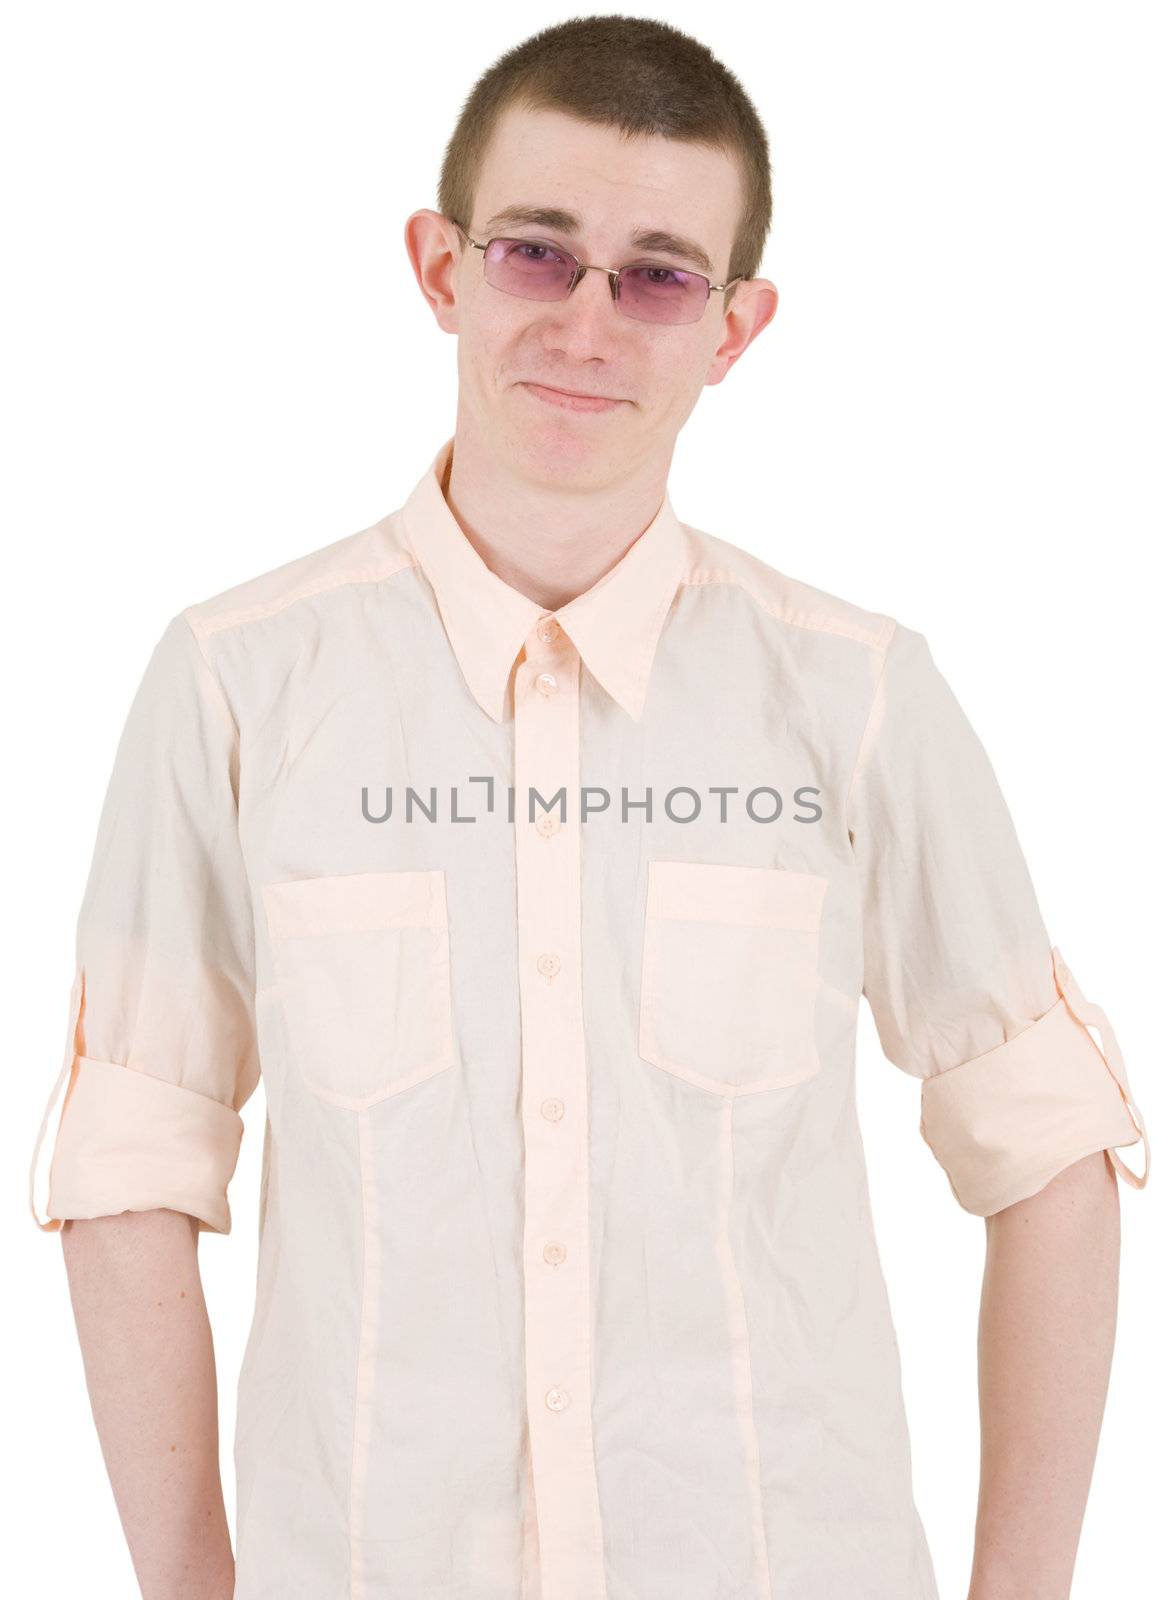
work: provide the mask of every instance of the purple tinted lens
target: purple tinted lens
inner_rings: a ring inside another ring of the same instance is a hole
[[[576,266],[572,258],[541,240],[495,239],[490,241],[485,250],[485,276],[492,285],[507,292],[529,298],[543,300],[562,299],[566,294]]]
[[[708,279],[696,273],[663,267],[634,266],[621,270],[619,285],[619,307],[626,314],[640,320],[664,323],[678,323],[698,320],[704,312],[709,295]]]

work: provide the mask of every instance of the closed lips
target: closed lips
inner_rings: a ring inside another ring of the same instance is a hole
[[[614,397],[593,394],[589,392],[567,390],[558,386],[540,383],[536,380],[526,380],[534,386],[544,388],[556,393],[567,395],[574,398],[606,400],[610,400]]]

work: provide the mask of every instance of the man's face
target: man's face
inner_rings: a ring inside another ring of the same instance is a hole
[[[466,245],[453,275],[461,421],[527,477],[539,482],[589,488],[626,476],[652,459],[667,468],[675,440],[706,384],[720,381],[731,361],[732,335],[723,314],[721,293],[713,293],[699,322],[679,324],[648,324],[619,313],[605,273],[588,271],[566,301],[534,301],[503,292],[484,281],[483,253]],[[658,137],[624,140],[617,132],[555,112],[509,108],[500,118],[486,155],[468,231],[480,244],[495,235],[548,241],[572,251],[581,262],[617,268],[632,263],[705,270],[677,250],[633,247],[632,234],[655,230],[701,247],[711,264],[710,281],[724,284],[741,207],[740,170],[731,158],[714,150]],[[513,207],[549,207],[576,214],[583,224],[571,232],[540,223],[498,222],[498,214]],[[604,410],[570,409],[551,400],[539,385],[616,400]]]

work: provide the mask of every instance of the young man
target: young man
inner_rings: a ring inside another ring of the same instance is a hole
[[[471,94],[446,153],[438,205],[407,220],[406,247],[437,324],[459,338],[457,425],[402,507],[371,527],[182,611],[162,632],[120,742],[84,904],[46,1219],[62,1231],[96,1418],[144,1595],[270,1600],[932,1600],[936,1584],[914,1500],[897,1354],[872,1230],[854,1096],[854,1035],[863,992],[890,1060],[922,1081],[923,1132],[962,1207],[988,1220],[981,1352],[984,1454],[971,1600],[1067,1595],[1112,1351],[1117,1252],[1117,1149],[1145,1136],[1112,1032],[1051,945],[991,765],[917,631],[794,579],[675,516],[665,489],[676,440],[704,385],[718,383],[774,315],[777,291],[756,273],[771,214],[764,129],[737,82],[701,45],[655,21],[589,17],[546,30],[497,62]],[[226,1232],[243,1105],[263,1076],[266,1100],[258,1303],[240,1382],[236,1572],[217,1468],[214,1370],[195,1257],[200,1231]]]

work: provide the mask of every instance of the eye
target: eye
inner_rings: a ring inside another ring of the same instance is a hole
[[[640,275],[641,282],[648,287],[671,290],[685,288],[690,275],[667,267],[647,266],[634,268],[634,271]]]
[[[518,240],[512,244],[509,254],[516,257],[529,264],[565,263],[567,259],[565,255],[553,246],[543,241]]]

